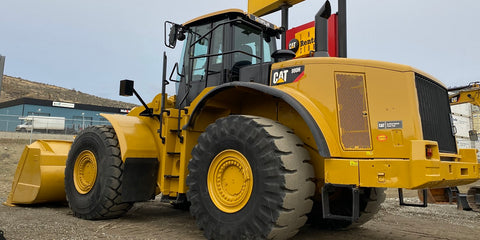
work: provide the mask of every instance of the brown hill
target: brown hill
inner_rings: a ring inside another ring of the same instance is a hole
[[[73,90],[47,84],[35,82],[16,77],[12,77],[4,75],[2,84],[1,85],[0,102],[4,102],[21,98],[26,97],[56,101],[73,103],[86,104],[110,107],[124,108],[130,109],[137,105],[131,103],[127,103],[119,101],[103,98]]]

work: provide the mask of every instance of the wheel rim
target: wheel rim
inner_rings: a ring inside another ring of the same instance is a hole
[[[232,149],[222,151],[216,156],[211,163],[208,171],[207,184],[210,197],[217,208],[226,213],[233,213],[242,209],[247,203],[251,195],[253,187],[253,175],[248,161],[242,153]]]
[[[81,194],[87,194],[93,187],[96,180],[97,172],[97,162],[95,156],[92,151],[87,150],[83,150],[78,156],[75,162],[74,170],[73,174],[74,184],[77,191]]]

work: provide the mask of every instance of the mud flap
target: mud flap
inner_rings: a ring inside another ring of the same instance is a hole
[[[325,219],[338,220],[342,220],[352,222],[352,223],[358,220],[360,216],[360,204],[359,189],[354,185],[329,184],[325,184],[325,185],[322,189],[322,200],[323,218]],[[330,206],[329,189],[334,187],[351,189],[352,195],[352,200],[351,215],[340,215],[332,213]]]
[[[155,192],[156,182],[158,174],[159,163],[156,158],[127,158],[125,162],[122,190],[122,201],[127,202],[135,202],[146,201],[155,198]]]
[[[39,140],[27,146],[26,146],[17,166],[13,182],[11,191],[7,199],[3,204],[9,206],[14,206],[17,204],[32,204],[50,202],[62,202],[66,201],[66,197],[64,187],[64,174],[65,164],[72,141],[50,140]]]

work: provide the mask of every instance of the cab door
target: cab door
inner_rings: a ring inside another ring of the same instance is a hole
[[[185,43],[183,57],[183,74],[180,81],[177,96],[177,107],[182,107],[189,106],[198,95],[202,91],[207,87],[212,86],[216,86],[223,83],[224,61],[223,51],[224,27],[219,21],[198,26],[190,27]],[[212,31],[212,26],[215,26]]]

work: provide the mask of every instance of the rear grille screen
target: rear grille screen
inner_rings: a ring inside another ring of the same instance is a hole
[[[343,148],[347,150],[371,150],[371,145],[370,128],[368,118],[367,100],[366,96],[365,81],[365,77],[363,74],[343,73],[337,73],[335,76],[336,80],[337,94],[338,111],[341,139]]]
[[[431,80],[419,74],[415,74],[415,80],[419,104],[419,109],[421,118],[424,140],[428,140],[437,141],[440,152],[455,153],[457,152],[455,138],[452,131],[451,118],[451,114],[447,90],[443,87]]]

